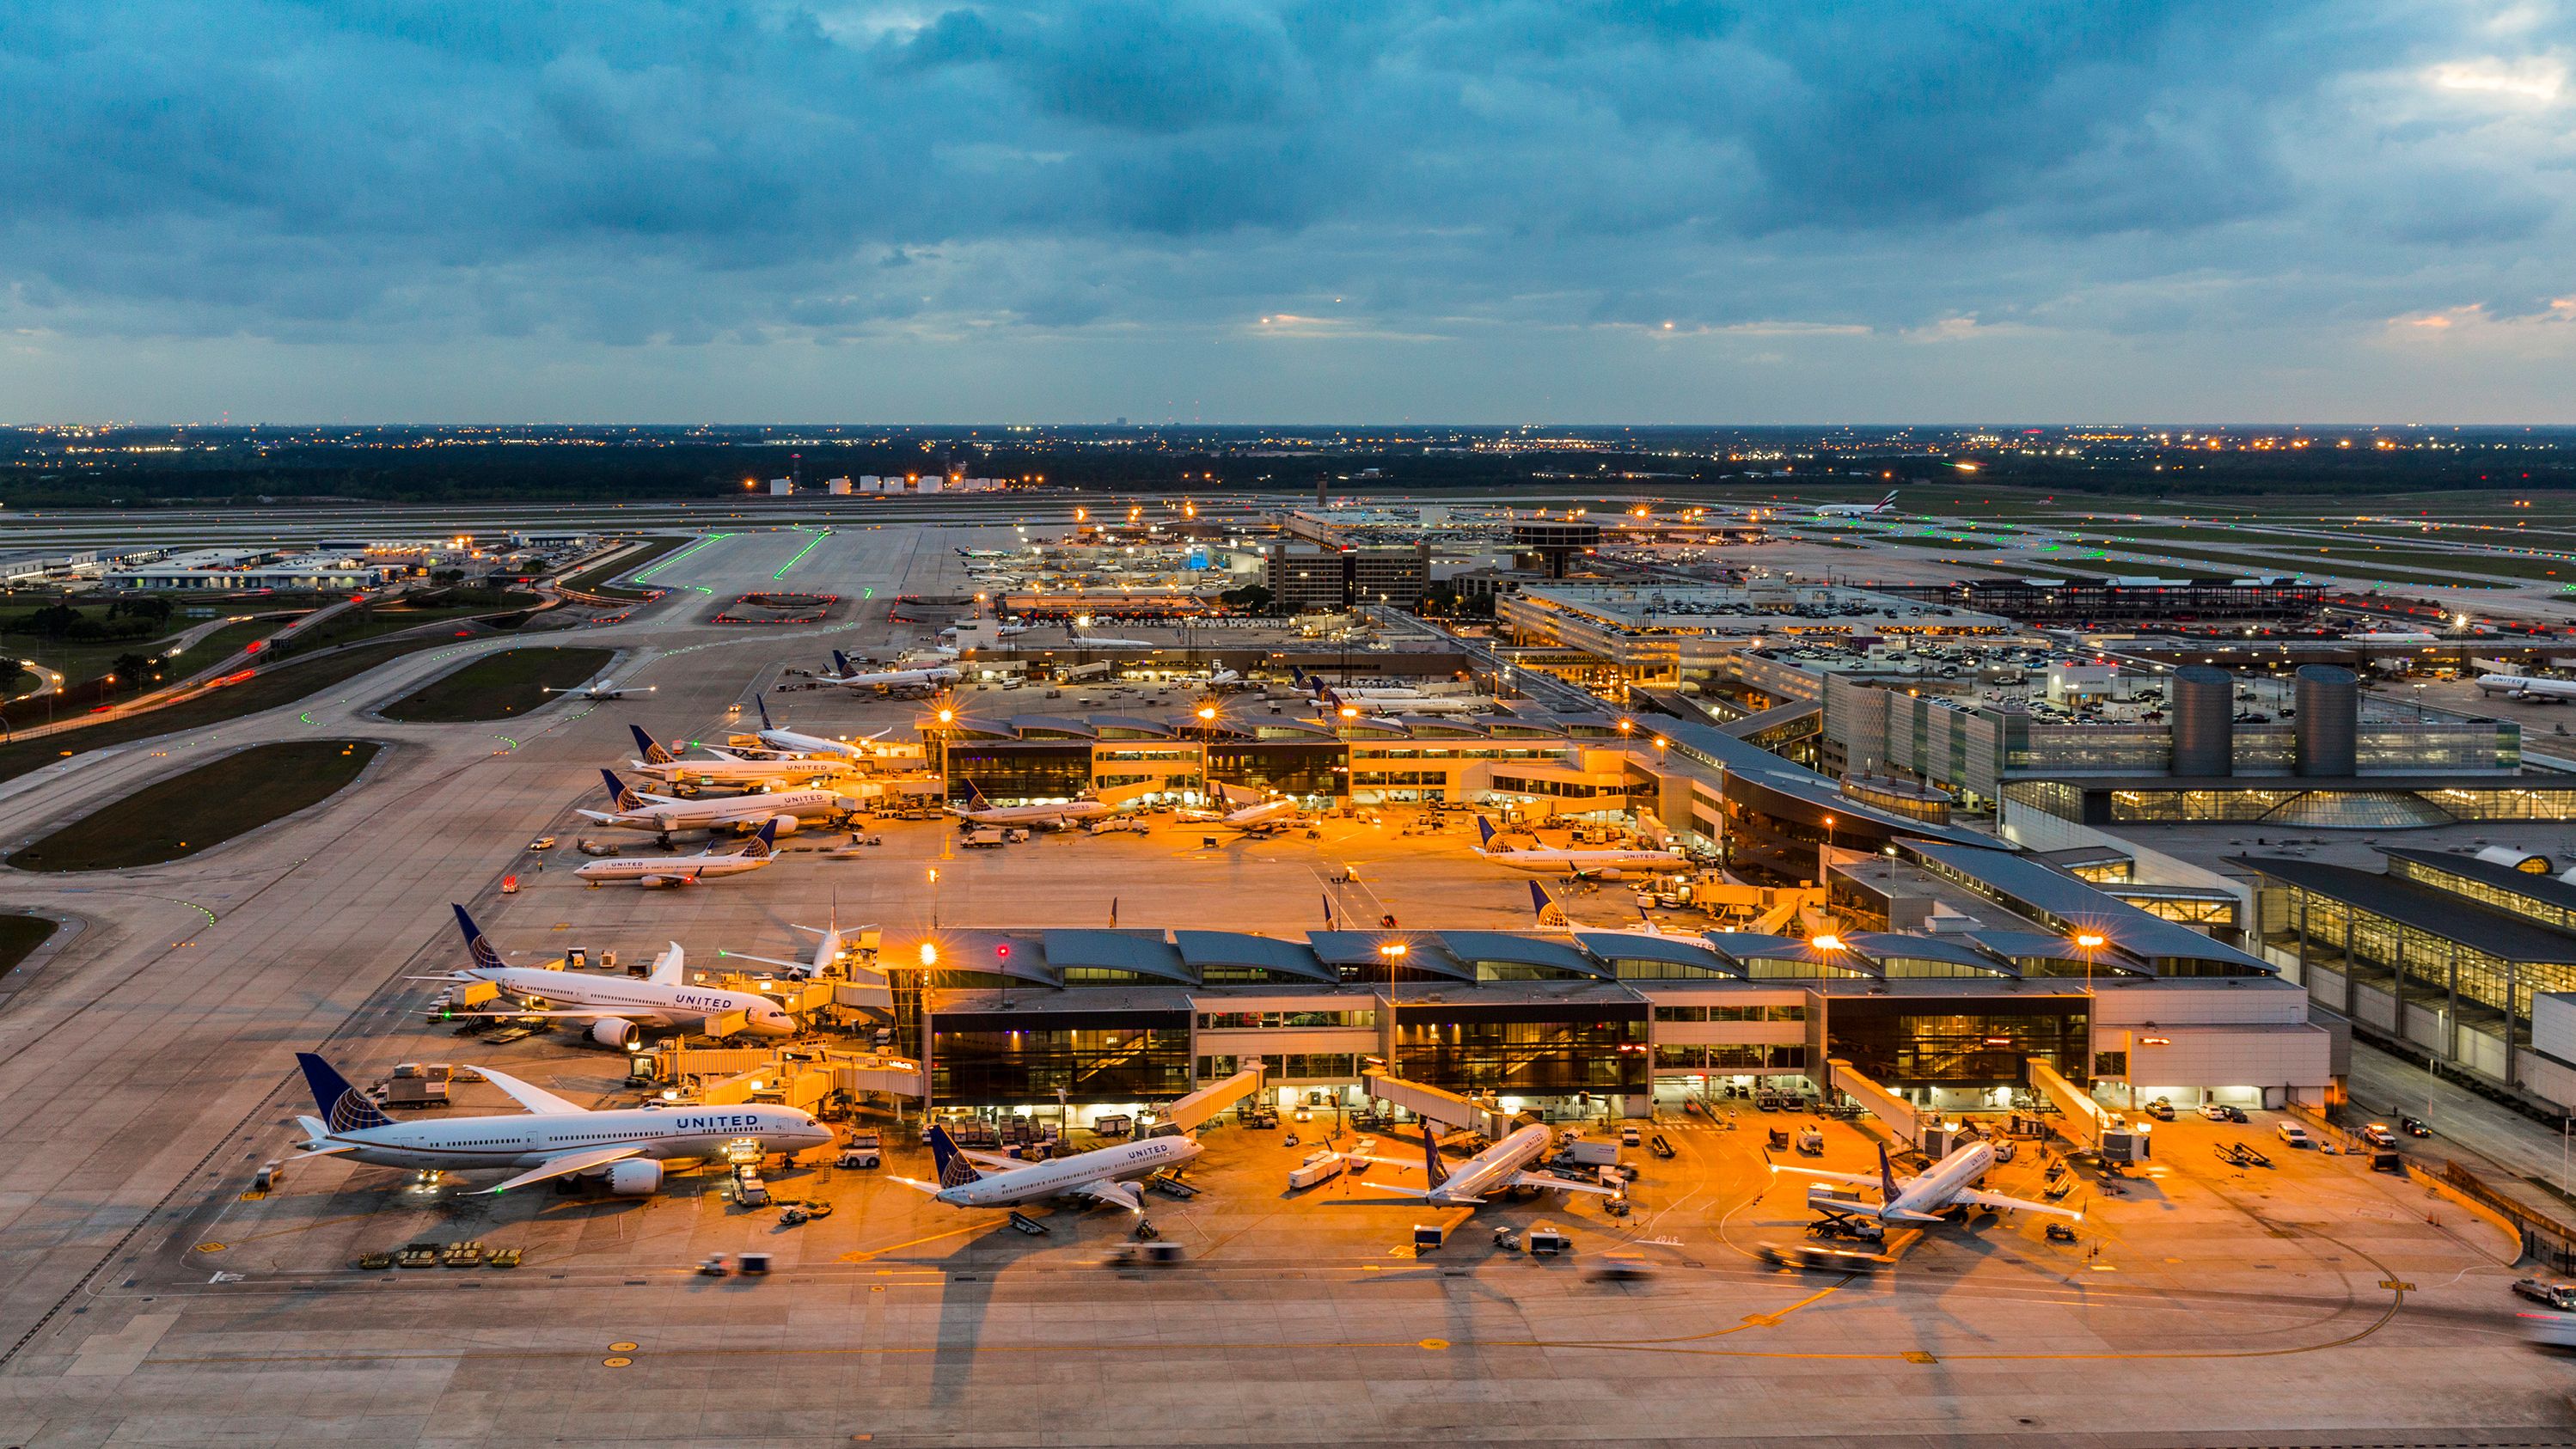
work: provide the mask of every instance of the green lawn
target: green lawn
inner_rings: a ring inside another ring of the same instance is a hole
[[[69,732],[0,745],[0,779],[12,778],[79,753],[173,732],[205,727],[312,696],[407,653],[453,642],[439,635],[433,637],[384,641],[318,660],[268,667],[242,683],[205,690],[172,705]]]
[[[9,866],[28,871],[66,872],[134,868],[185,858],[330,797],[354,780],[381,747],[373,742],[325,739],[254,746],[145,787],[43,837],[6,858]]]
[[[649,566],[679,549],[698,541],[694,535],[648,537],[642,549],[622,553],[605,563],[563,580],[560,587],[579,592],[620,599],[639,600],[649,597],[648,591],[606,585],[606,579]]]
[[[551,700],[548,690],[569,689],[591,678],[615,656],[612,649],[572,647],[526,647],[483,656],[380,710],[386,719],[410,723],[450,723],[511,718],[525,713]]]
[[[55,923],[40,917],[13,914],[0,916],[0,977],[4,977],[50,938],[57,928]]]

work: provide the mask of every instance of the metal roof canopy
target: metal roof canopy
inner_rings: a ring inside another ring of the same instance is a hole
[[[2379,916],[2479,951],[2511,961],[2562,964],[2576,963],[2576,936],[2556,931],[2528,918],[2487,907],[2437,887],[2355,868],[2287,858],[2231,856],[2228,862],[2292,886],[2329,897],[2360,912]]]
[[[1584,950],[1602,961],[1639,960],[1691,967],[1733,979],[1744,978],[1742,966],[1693,938],[1633,932],[1577,931],[1573,934]]]
[[[1320,961],[1315,950],[1302,943],[1235,932],[1208,930],[1174,930],[1170,936],[1184,964],[1199,973],[1212,966],[1252,967],[1319,983],[1339,983],[1339,974]]]
[[[1472,982],[1472,972],[1448,952],[1435,933],[1390,930],[1312,932],[1308,941],[1320,962],[1329,967],[1356,966],[1368,970],[1382,970],[1391,965]],[[1391,959],[1379,949],[1387,944],[1401,944],[1405,949],[1403,957]]]
[[[1749,967],[1755,960],[1788,960],[1811,966],[1829,968],[1875,977],[1882,973],[1855,950],[1826,951],[1816,947],[1810,939],[1771,935],[1712,931],[1703,936],[1715,950]]]
[[[1058,928],[1043,932],[1043,948],[1047,961],[1059,974],[1075,969],[1101,969],[1122,971],[1186,985],[1197,985],[1197,978],[1184,963],[1180,952],[1164,940],[1161,931],[1130,932],[1102,929]]]
[[[2383,856],[2419,864],[2493,886],[2545,905],[2576,911],[2576,886],[2556,874],[2531,873],[2469,854],[2407,847],[2376,847]],[[2526,852],[2537,857],[2541,852]]]
[[[935,986],[937,972],[954,971],[1001,975],[1043,986],[1060,986],[1060,980],[1050,969],[1044,942],[1045,933],[971,929],[935,931],[880,955],[895,971],[916,965],[920,940],[935,945],[939,959],[930,969]]]
[[[2270,975],[2278,974],[2272,965],[2180,924],[2156,916],[2109,895],[2092,884],[2032,857],[2001,849],[1957,846],[1924,840],[1901,841],[1898,848],[1966,876],[1996,892],[2011,909],[2053,916],[2075,928],[2098,931],[2112,944],[2149,963],[2159,957],[2217,962]]]
[[[1089,720],[1068,716],[1044,715],[1015,716],[1009,723],[1022,739],[1030,738],[1028,731],[1037,730],[1054,731],[1068,738],[1087,740],[1096,740],[1099,734]]]
[[[1597,961],[1561,939],[1491,931],[1438,931],[1439,942],[1462,963],[1486,960],[1558,970],[1580,978],[1600,980],[1612,979],[1611,974]]]
[[[1970,967],[1999,976],[2019,977],[2019,968],[1975,948],[1960,938],[1880,932],[1852,933],[1841,937],[1847,947],[1869,959],[1873,966],[1890,959],[1927,960]]]
[[[1968,933],[1968,938],[1989,951],[2012,960],[2041,959],[2084,965],[2086,954],[2066,937],[2042,931],[1980,930]],[[2096,973],[2151,977],[2153,973],[2113,947],[2097,954],[2092,964]]]

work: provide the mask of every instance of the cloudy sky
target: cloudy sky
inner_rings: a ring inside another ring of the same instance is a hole
[[[2556,0],[1786,0],[1763,4],[1185,0],[984,4],[408,3],[404,0],[14,0],[0,7],[0,419],[274,421],[1404,421],[2576,420],[2576,11]]]

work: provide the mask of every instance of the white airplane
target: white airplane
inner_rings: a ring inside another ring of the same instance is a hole
[[[894,1180],[925,1192],[943,1204],[958,1207],[1011,1208],[1056,1197],[1077,1196],[1142,1214],[1144,1207],[1137,1181],[1193,1161],[1204,1150],[1192,1133],[1212,1115],[1258,1088],[1262,1067],[1257,1057],[1244,1071],[1175,1101],[1164,1119],[1180,1126],[1180,1134],[1145,1138],[1035,1164],[959,1148],[943,1127],[933,1126],[928,1133],[939,1181],[932,1183],[899,1177]]]
[[[652,739],[640,726],[629,726],[644,759],[630,763],[633,770],[666,783],[729,786],[760,786],[856,773],[857,765],[844,756],[755,760],[713,747],[704,747],[713,759],[684,759]]]
[[[950,812],[977,826],[1003,827],[1016,826],[1044,826],[1065,828],[1079,822],[1117,813],[1119,806],[1088,794],[1060,804],[1038,804],[1004,807],[990,805],[970,781],[970,804],[963,806],[950,806]]]
[[[2576,699],[2576,680],[2568,680],[2495,674],[2479,675],[2474,683],[2482,693],[2490,696],[2502,692],[2510,698],[2540,702],[2564,702]]]
[[[1180,819],[1241,831],[1250,834],[1268,834],[1294,828],[1304,820],[1303,807],[1292,797],[1262,798],[1253,792],[1220,783],[1214,787],[1218,795],[1234,807],[1222,813],[1204,810],[1183,810],[1175,812]]]
[[[1835,517],[1866,517],[1893,514],[1897,491],[1891,490],[1875,504],[1841,504],[1819,505],[1814,510],[1813,516],[1818,518]]]
[[[1536,846],[1517,848],[1496,845],[1498,836],[1490,822],[1479,816],[1477,824],[1485,845],[1473,850],[1480,858],[1508,868],[1548,874],[1563,873],[1582,878],[1616,882],[1626,871],[1667,872],[1688,869],[1689,859],[1680,851],[1665,849],[1579,849]]]
[[[657,687],[650,686],[638,688],[620,687],[612,680],[602,680],[595,683],[569,688],[546,687],[544,693],[561,693],[595,701],[619,700],[630,694],[653,693]]]
[[[1117,648],[1140,648],[1151,649],[1163,647],[1150,641],[1097,635],[1086,632],[1079,628],[1068,629],[1070,642],[1079,645],[1101,646]]]
[[[784,960],[740,952],[719,950],[718,957],[728,960],[747,960],[781,968],[789,980],[806,980],[825,975],[839,960],[845,936],[836,923],[825,928],[814,928],[791,924],[791,929],[806,932],[818,938],[812,953],[804,960]],[[875,928],[861,926],[862,931]],[[881,979],[885,973],[877,972]]]
[[[765,698],[755,696],[762,727],[755,735],[763,745],[790,756],[839,756],[852,759],[863,758],[865,746],[891,732],[892,726],[856,740],[837,739],[801,733],[776,726],[766,710]]]
[[[1607,1197],[1623,1196],[1618,1188],[1526,1169],[1546,1153],[1555,1140],[1552,1129],[1538,1122],[1522,1127],[1453,1168],[1439,1157],[1437,1129],[1426,1122],[1424,1134],[1425,1160],[1419,1164],[1400,1159],[1369,1157],[1361,1159],[1403,1169],[1426,1171],[1428,1187],[1420,1190],[1373,1182],[1370,1186],[1440,1206],[1477,1206],[1494,1193],[1520,1187],[1590,1193]]]
[[[1885,1146],[1879,1147],[1880,1172],[1876,1177],[1770,1163],[1773,1174],[1787,1173],[1879,1189],[1882,1200],[1876,1204],[1839,1202],[1821,1208],[1834,1218],[1869,1217],[1883,1223],[1938,1224],[1949,1209],[1962,1205],[2041,1212],[2081,1220],[2081,1211],[1982,1191],[1975,1187],[1995,1163],[1992,1145],[1980,1139],[1958,1148],[1918,1176],[1900,1180],[1894,1174]]]
[[[2342,635],[2343,642],[2421,644],[2435,644],[2441,642],[2440,636],[2428,631],[2374,631]]]
[[[448,975],[412,978],[465,984],[468,998],[480,995],[473,987],[484,984],[520,1005],[514,1009],[451,1011],[453,1017],[556,1018],[590,1023],[584,1030],[601,1045],[630,1049],[639,1042],[642,1028],[668,1029],[690,1027],[707,1036],[789,1037],[796,1034],[796,1022],[775,1001],[758,993],[687,984],[684,978],[685,956],[676,941],[657,957],[650,974],[642,979],[584,975],[548,966],[513,967],[506,964],[462,905],[453,905],[471,965]]]
[[[766,823],[776,823],[778,835],[793,834],[805,820],[833,818],[850,812],[850,800],[832,791],[821,789],[773,791],[712,799],[688,800],[637,791],[604,767],[600,773],[612,800],[608,812],[578,809],[576,813],[596,823],[615,828],[651,831],[665,837],[676,831],[693,829],[751,831]]]
[[[834,651],[834,661],[842,672],[836,676],[821,676],[822,682],[853,688],[934,690],[958,683],[962,678],[962,672],[948,665],[919,668],[863,672],[857,671],[840,651]]]
[[[499,1071],[480,1067],[480,1074],[526,1109],[525,1115],[481,1115],[396,1122],[317,1054],[296,1054],[321,1115],[296,1117],[305,1134],[302,1156],[344,1156],[354,1162],[424,1171],[520,1169],[485,1192],[492,1195],[570,1174],[602,1178],[608,1191],[621,1196],[648,1196],[660,1188],[666,1161],[716,1158],[740,1143],[755,1143],[763,1153],[792,1153],[828,1144],[833,1134],[803,1108],[749,1104],[711,1108],[667,1107],[657,1103],[634,1109],[591,1111]]]
[[[776,818],[762,822],[755,834],[736,851],[650,859],[598,859],[576,869],[575,875],[590,885],[630,882],[649,888],[667,888],[694,884],[703,878],[744,873],[771,865],[774,859],[774,843],[778,830]]]

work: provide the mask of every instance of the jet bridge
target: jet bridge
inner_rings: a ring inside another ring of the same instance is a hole
[[[1513,1118],[1474,1100],[1430,1086],[1377,1072],[1363,1074],[1363,1085],[1371,1097],[1452,1129],[1472,1130],[1495,1140],[1513,1131]]]
[[[2107,1126],[2108,1112],[2087,1093],[2070,1082],[2045,1061],[2028,1058],[2026,1068],[2029,1082],[2058,1107],[2064,1116],[2057,1130],[2082,1150],[2098,1150]]]
[[[1157,1120],[1186,1134],[1259,1090],[1264,1065],[1258,1057],[1251,1059],[1245,1069],[1229,1077],[1201,1088],[1173,1102]]]
[[[1827,1089],[1839,1091],[1859,1102],[1888,1127],[1898,1141],[1910,1145],[1918,1144],[1918,1114],[1914,1108],[1888,1089],[1856,1070],[1846,1059],[1828,1059]]]

